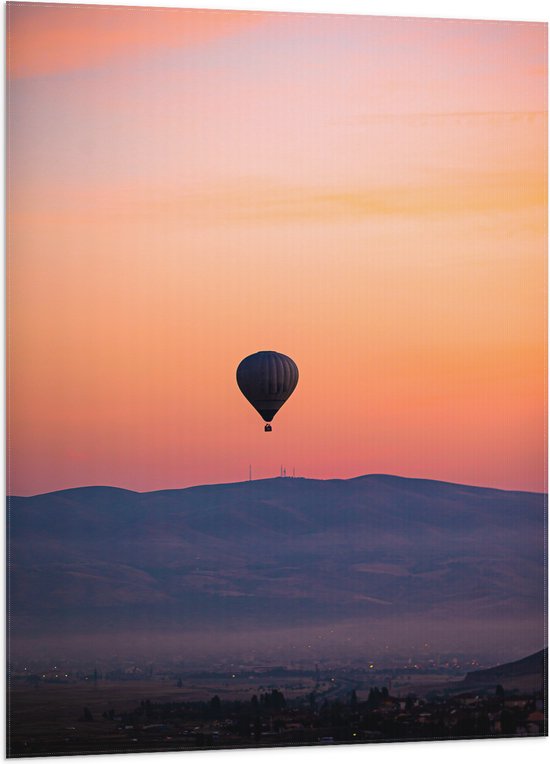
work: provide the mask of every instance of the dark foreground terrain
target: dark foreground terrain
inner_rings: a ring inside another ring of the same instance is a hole
[[[37,677],[14,681],[11,692],[9,757],[96,753],[111,753],[305,745],[547,735],[547,720],[543,678],[547,654],[542,652],[521,662],[469,674],[462,682],[448,681],[414,692],[399,693],[384,686],[365,688],[365,683],[355,682],[362,689],[356,690],[352,672],[334,672],[324,675],[279,670],[278,676],[266,674],[260,686],[257,677],[199,673],[176,680],[108,681],[90,677],[65,683],[41,681]]]

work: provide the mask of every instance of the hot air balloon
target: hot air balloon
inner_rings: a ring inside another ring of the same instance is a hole
[[[264,430],[269,433],[272,429],[270,423],[278,411],[288,399],[297,386],[299,373],[296,364],[290,357],[274,351],[260,351],[245,358],[240,362],[236,373],[237,383],[244,396],[258,412],[266,424]]]

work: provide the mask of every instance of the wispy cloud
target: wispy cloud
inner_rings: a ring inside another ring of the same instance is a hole
[[[548,112],[544,110],[536,111],[460,111],[438,112],[403,112],[368,114],[359,115],[350,120],[346,124],[358,125],[365,124],[365,125],[397,121],[405,123],[423,123],[435,121],[449,121],[459,123],[467,121],[510,122],[531,122],[538,120],[546,119]]]
[[[114,60],[170,48],[183,48],[222,38],[261,23],[266,18],[260,14],[173,8],[35,4],[10,4],[7,11],[7,70],[9,78],[19,78],[49,75],[102,66]]]
[[[261,178],[241,179],[231,183],[190,187],[121,186],[105,188],[56,189],[55,193],[45,194],[39,187],[35,189],[36,199],[19,208],[17,219],[28,221],[36,214],[53,220],[58,213],[65,216],[69,210],[73,220],[130,218],[169,220],[177,217],[187,224],[210,225],[233,223],[271,222],[360,220],[375,216],[397,216],[420,217],[462,215],[473,213],[510,212],[547,204],[547,182],[543,168],[538,171],[501,171],[469,172],[443,169],[422,183],[375,185],[288,185]],[[58,204],[61,196],[64,200],[62,205]]]

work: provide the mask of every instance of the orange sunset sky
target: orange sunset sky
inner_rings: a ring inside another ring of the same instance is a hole
[[[545,24],[21,4],[8,6],[8,360],[9,493],[30,494],[78,485],[103,484],[143,490],[247,479],[250,462],[255,479],[278,474],[281,463],[302,476],[326,478],[381,472],[508,488],[545,491],[547,29]],[[268,348],[290,355],[301,369],[298,389],[276,417],[270,435],[235,383],[235,368],[244,355]]]

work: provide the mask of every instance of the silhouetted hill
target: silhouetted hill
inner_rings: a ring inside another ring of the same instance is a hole
[[[545,495],[379,475],[370,475],[348,480],[273,479],[142,493],[107,487],[84,487],[26,498],[13,496],[9,501],[12,629],[25,635],[85,633],[164,629],[279,629],[352,624],[349,638],[358,644],[379,638],[393,645],[440,639],[459,645],[462,639],[499,645],[511,655],[524,654],[542,643]]]
[[[469,687],[494,687],[499,684],[506,689],[518,689],[524,691],[528,689],[538,690],[542,689],[543,678],[546,674],[546,669],[549,650],[545,649],[517,661],[500,665],[487,669],[480,670],[468,673],[462,683]]]

